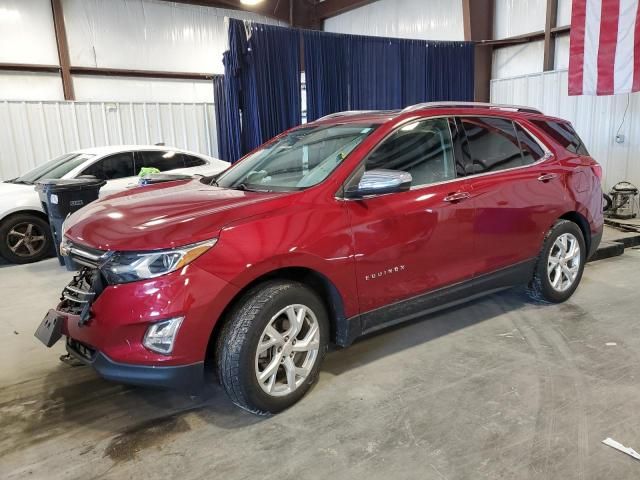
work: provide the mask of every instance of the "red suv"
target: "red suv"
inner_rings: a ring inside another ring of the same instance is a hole
[[[61,303],[45,317],[36,335],[49,346],[64,334],[68,353],[93,366],[106,379],[141,385],[185,387],[202,381],[205,363],[212,362],[228,395],[239,406],[259,415],[281,411],[301,399],[316,379],[329,342],[346,347],[361,335],[499,290],[523,284],[534,299],[557,303],[569,299],[579,284],[585,262],[599,245],[603,226],[600,166],[592,159],[569,123],[528,108],[479,104],[440,103],[416,105],[401,111],[343,112],[282,133],[216,177],[172,182],[134,189],[95,202],[68,218],[62,250],[83,267],[62,293]]]

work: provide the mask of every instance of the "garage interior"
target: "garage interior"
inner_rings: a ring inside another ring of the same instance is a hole
[[[395,109],[426,101],[470,101],[531,107],[571,122],[594,159],[602,166],[602,191],[610,195],[603,240],[586,267],[578,290],[565,304],[533,303],[519,288],[497,293],[365,336],[348,348],[330,347],[317,383],[303,400],[278,415],[258,417],[234,407],[212,374],[204,389],[188,393],[121,385],[101,378],[92,369],[66,357],[64,341],[47,350],[32,334],[72,276],[55,257],[18,266],[0,258],[0,289],[6,298],[0,313],[0,479],[159,478],[375,478],[458,479],[475,478],[562,479],[638,478],[640,456],[602,444],[607,437],[640,452],[640,407],[635,367],[640,358],[637,287],[640,264],[640,219],[636,185],[640,185],[640,97],[631,92],[612,95],[568,95],[573,0],[29,0],[0,0],[0,181],[10,180],[64,153],[103,146],[160,145],[232,163],[282,131],[341,110]],[[373,98],[360,94],[350,71],[361,38],[401,45],[403,74],[398,73],[392,56],[360,60],[358,78],[379,78]],[[410,41],[443,49],[442,60],[416,60],[431,81],[410,83],[405,76],[405,47]],[[275,81],[258,82],[257,97],[238,107],[231,93],[248,88],[244,74],[268,68]],[[248,37],[265,33],[293,36],[286,51],[265,42],[264,50],[247,48]],[[351,56],[340,54],[331,39],[352,39]]]

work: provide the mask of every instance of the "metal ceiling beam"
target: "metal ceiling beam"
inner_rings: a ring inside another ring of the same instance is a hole
[[[51,3],[58,54],[64,95],[65,100],[75,100],[74,88],[70,70],[70,59],[67,39],[62,5],[60,0],[51,0]]]
[[[463,16],[464,38],[467,41],[472,41],[477,42],[485,40],[489,40],[493,38],[493,22],[494,0],[463,0]],[[476,101],[487,102],[490,100],[490,85],[492,66],[492,49],[476,46],[475,51],[474,74],[475,79],[474,84],[474,97]]]
[[[375,2],[376,0],[326,0],[316,4],[316,16],[318,20],[323,20]]]
[[[552,32],[552,28],[556,27],[558,5],[557,0],[547,0],[546,7],[546,16],[544,36],[544,44],[543,67],[543,71],[549,71],[554,69],[555,53],[555,36]]]

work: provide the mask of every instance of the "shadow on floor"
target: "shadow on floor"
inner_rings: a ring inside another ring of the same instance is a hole
[[[7,387],[2,397],[12,399],[10,407],[0,420],[0,429],[8,432],[11,442],[0,441],[0,456],[60,436],[69,434],[78,429],[90,429],[104,432],[107,438],[114,437],[104,452],[116,461],[129,459],[131,452],[155,445],[163,439],[189,429],[193,420],[212,424],[224,429],[242,428],[263,421],[265,417],[258,417],[238,409],[229,400],[214,378],[209,378],[206,388],[194,394],[122,386],[102,380],[90,367],[74,367],[61,363],[52,369],[46,377]],[[349,348],[331,351],[325,361],[322,371],[336,375],[465,328],[523,306],[528,300],[517,291],[507,291],[410,322],[396,326],[362,339]],[[184,420],[188,414],[191,421]]]

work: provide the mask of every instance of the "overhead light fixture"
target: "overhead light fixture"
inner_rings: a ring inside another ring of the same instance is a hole
[[[263,0],[240,0],[240,3],[244,5],[253,6],[258,5],[256,4],[262,3]]]

